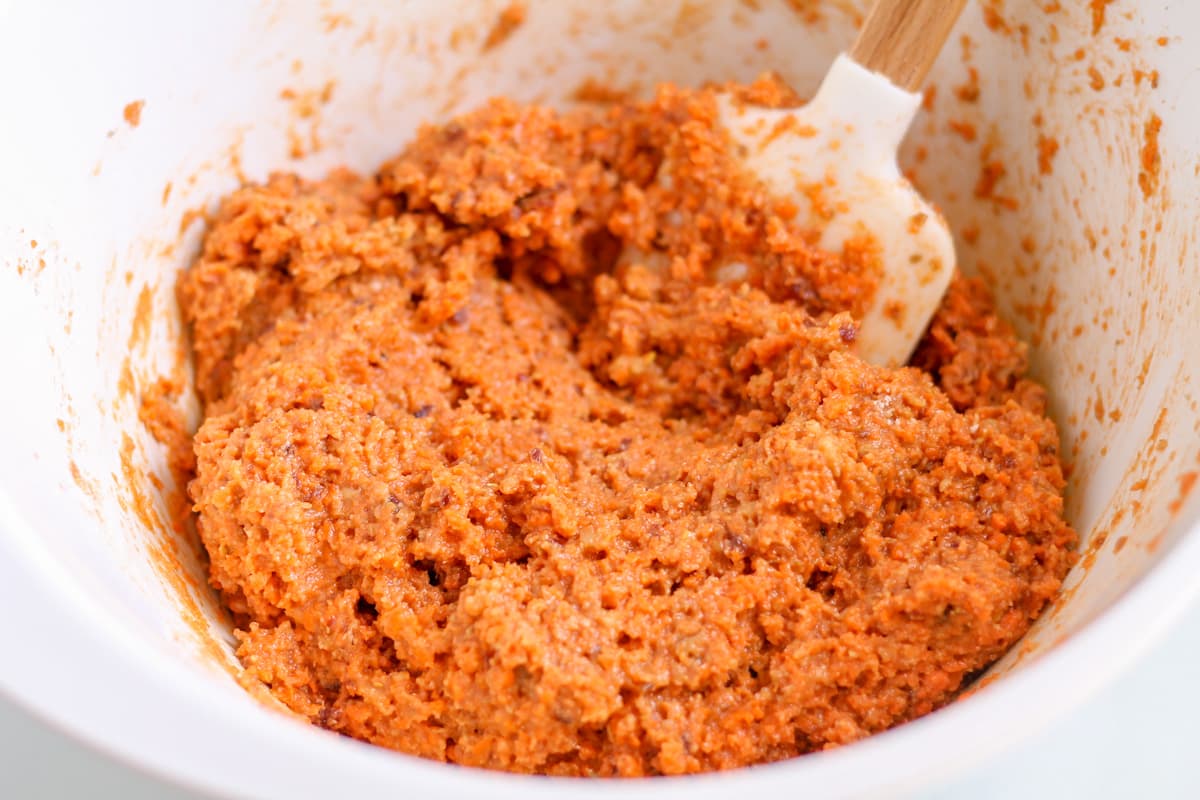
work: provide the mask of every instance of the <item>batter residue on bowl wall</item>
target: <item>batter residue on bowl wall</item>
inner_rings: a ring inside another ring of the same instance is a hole
[[[787,209],[740,173],[715,125],[712,94],[662,87],[655,102],[564,114],[498,101],[444,126],[429,129],[373,178],[339,171],[316,183],[283,174],[227,197],[179,294],[193,331],[198,389],[205,407],[190,490],[215,585],[235,615],[244,667],[288,707],[329,729],[430,758],[517,771],[575,775],[683,773],[770,761],[857,740],[950,702],[968,678],[1006,652],[1057,593],[1077,537],[1062,517],[1062,467],[1042,388],[1025,378],[1026,352],[978,282],[957,278],[909,368],[880,370],[853,355],[854,323],[875,285],[870,247],[834,254],[815,251]],[[786,90],[767,80],[748,92],[761,102],[795,102]],[[653,180],[664,158],[672,164],[670,181]]]

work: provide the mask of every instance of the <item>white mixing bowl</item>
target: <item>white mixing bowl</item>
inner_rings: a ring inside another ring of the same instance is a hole
[[[195,254],[203,226],[196,216],[241,182],[281,168],[316,175],[342,162],[367,171],[401,148],[421,121],[442,119],[494,94],[567,105],[586,82],[643,93],[659,80],[749,79],[771,67],[809,92],[835,53],[850,41],[863,1],[530,0],[525,21],[502,41],[485,44],[507,1],[23,3],[0,6],[0,325],[4,340],[0,480],[0,690],[72,734],[168,779],[219,794],[268,798],[391,794],[533,796],[697,797],[785,791],[819,797],[897,794],[946,776],[1021,738],[1088,695],[1158,635],[1200,585],[1200,493],[1191,491],[1200,462],[1200,116],[1200,3],[1012,1],[972,3],[932,77],[931,100],[905,148],[905,166],[953,223],[964,267],[991,277],[1003,308],[1033,344],[1035,373],[1048,386],[1072,469],[1067,508],[1086,542],[1062,599],[973,695],[917,722],[840,750],[725,774],[627,782],[526,779],[421,761],[318,731],[252,698],[235,681],[230,641],[195,558],[168,534],[165,453],[137,422],[139,392],[186,352],[173,297],[174,279]]]

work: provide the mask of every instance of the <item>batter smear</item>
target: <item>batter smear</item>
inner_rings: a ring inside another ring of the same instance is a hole
[[[936,709],[1020,637],[1058,591],[1077,538],[1062,516],[1063,471],[1042,388],[1024,377],[1026,352],[978,282],[957,278],[909,368],[877,369],[853,355],[854,321],[874,290],[876,267],[868,241],[837,254],[815,251],[786,208],[740,171],[715,123],[713,94],[663,86],[654,101],[565,114],[499,100],[441,127],[430,127],[372,178],[339,171],[318,182],[283,174],[227,197],[179,294],[194,331],[195,366],[206,418],[194,438],[196,473],[189,487],[215,585],[235,615],[244,667],[292,710],[333,731],[429,758],[514,771],[572,775],[674,774],[761,763],[850,742]],[[767,80],[742,91],[749,100],[794,103],[787,89]]]

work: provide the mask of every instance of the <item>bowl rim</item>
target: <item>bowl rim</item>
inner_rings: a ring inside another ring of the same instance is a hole
[[[708,798],[749,791],[799,787],[830,797],[880,796],[948,780],[1033,734],[1078,705],[1128,667],[1173,625],[1200,591],[1200,521],[1193,522],[1132,587],[1071,637],[984,689],[924,717],[850,745],[776,763],[696,776],[594,781],[524,776],[448,765],[393,752],[308,726],[282,713],[247,713],[241,688],[200,680],[200,671],[168,656],[127,622],[88,603],[63,567],[39,544],[36,533],[7,489],[0,490],[0,577],[10,601],[0,620],[0,635],[8,642],[24,642],[24,657],[0,659],[0,693],[61,732],[114,759],[182,787],[222,796],[299,797],[396,788],[430,789],[451,797],[489,794],[493,799],[546,796],[603,796],[618,790],[623,798]],[[14,613],[21,597],[38,597],[38,614]]]

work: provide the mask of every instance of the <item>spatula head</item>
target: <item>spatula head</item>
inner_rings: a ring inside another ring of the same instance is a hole
[[[818,246],[837,254],[850,242],[868,242],[876,250],[882,271],[879,286],[862,320],[854,347],[863,358],[880,366],[906,363],[941,300],[956,265],[954,242],[944,218],[924,200],[898,170],[895,152],[920,104],[920,95],[901,90],[883,76],[871,72],[844,55],[838,58],[812,102],[798,109],[770,110],[721,101],[721,122],[745,152],[744,163],[774,193],[792,200],[798,209],[797,221],[819,232]],[[813,197],[820,197],[820,208],[814,207]]]

